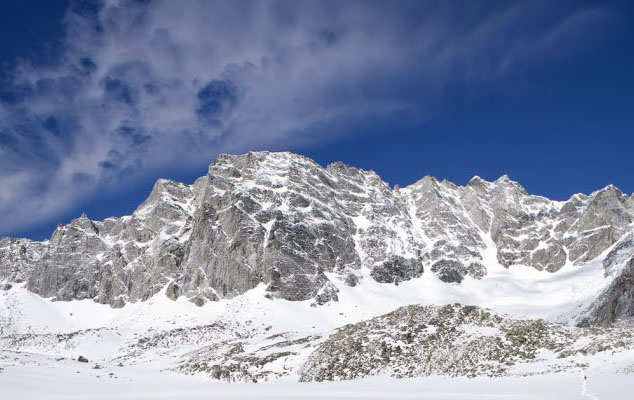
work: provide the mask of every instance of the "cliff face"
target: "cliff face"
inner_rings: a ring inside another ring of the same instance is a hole
[[[0,279],[7,281],[19,283],[28,279],[31,275],[35,263],[48,248],[48,241],[42,242],[38,242],[25,239],[7,238],[0,239]]]
[[[625,234],[602,261],[606,279],[611,279],[610,285],[599,294],[596,299],[579,318],[578,324],[582,326],[598,325],[607,326],[619,321],[628,320],[634,317],[634,233]]]
[[[398,283],[430,273],[449,283],[460,283],[466,278],[487,279],[486,254],[493,253],[498,263],[509,268],[518,265],[530,266],[547,274],[557,271],[568,263],[583,268],[632,232],[634,200],[611,185],[588,196],[578,194],[563,203],[532,195],[505,176],[492,183],[476,177],[463,187],[427,176],[409,187],[393,190],[374,173],[335,162],[325,169],[309,159],[289,153],[259,152],[236,156],[221,155],[192,186],[159,179],[147,200],[129,216],[93,221],[84,216],[58,228],[47,242],[5,238],[0,243],[0,281],[17,282],[26,280],[28,289],[42,296],[63,300],[90,298],[119,308],[128,302],[141,301],[164,289],[170,298],[185,296],[198,304],[239,295],[264,282],[269,297],[291,300],[313,300],[316,305],[337,300],[338,285],[355,286],[361,279],[373,279],[382,283]],[[631,304],[631,260],[617,257],[608,263],[614,287],[605,295],[607,309],[594,305],[600,315],[611,313],[615,320],[633,315]]]

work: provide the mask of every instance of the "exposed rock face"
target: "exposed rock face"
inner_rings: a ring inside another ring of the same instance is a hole
[[[360,171],[350,175],[329,173],[310,160],[298,156],[282,155],[274,158],[264,152],[235,157],[222,156],[210,168],[206,177],[200,179],[194,186],[201,188],[201,204],[194,216],[191,236],[187,246],[184,267],[184,291],[199,294],[209,299],[234,296],[252,288],[262,282],[269,283],[269,291],[276,296],[291,300],[307,300],[315,297],[328,281],[323,272],[339,272],[359,268],[360,262],[353,238],[354,226],[339,203],[359,201],[358,194],[367,194],[357,186],[366,179]]]
[[[463,187],[427,176],[409,187],[392,189],[374,173],[335,162],[325,169],[306,157],[287,153],[259,152],[236,156],[222,155],[209,168],[208,173],[190,185],[159,179],[147,200],[130,216],[94,221],[84,216],[58,228],[47,242],[5,238],[0,241],[0,281],[13,282],[27,281],[28,289],[43,296],[63,300],[88,298],[118,307],[132,301],[142,301],[161,291],[171,298],[185,296],[197,304],[235,296],[265,283],[269,297],[291,300],[311,300],[315,305],[337,300],[339,285],[355,286],[365,278],[384,283],[399,283],[431,272],[447,283],[459,284],[466,279],[486,279],[488,264],[497,262],[506,267],[524,265],[554,273],[567,263],[581,267],[614,245],[633,228],[634,200],[611,185],[590,195],[576,195],[563,203],[528,194],[520,185],[505,176],[492,183],[476,177]]]
[[[634,256],[628,262],[620,275],[615,279],[607,290],[602,295],[597,303],[597,307],[594,311],[591,319],[585,323],[589,325],[609,325],[619,320],[630,319],[634,316]]]
[[[42,255],[47,246],[47,242],[38,242],[25,239],[6,238],[0,239],[0,280],[5,280],[18,283],[25,281],[31,274],[34,264]]]
[[[605,275],[614,277],[610,284],[591,305],[585,314],[579,322],[579,325],[584,326],[597,325],[606,326],[621,320],[631,319],[634,315],[634,234],[630,233],[619,241],[605,258],[603,264]]]
[[[98,302],[120,307],[129,301],[145,300],[159,291],[170,281],[170,277],[178,274],[184,253],[184,246],[191,218],[189,201],[193,198],[190,186],[166,180],[158,180],[149,198],[131,216],[119,218],[109,218],[103,221],[93,221],[83,215],[65,226],[58,227],[45,245],[43,253],[32,265],[32,271],[27,283],[28,289],[43,296],[63,300],[91,298]]]

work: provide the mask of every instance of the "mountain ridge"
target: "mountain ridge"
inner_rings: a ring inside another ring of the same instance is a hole
[[[184,296],[196,304],[233,297],[266,283],[268,297],[296,301],[312,300],[316,306],[337,300],[341,285],[353,287],[365,278],[386,284],[397,284],[431,273],[447,284],[460,284],[466,279],[483,280],[494,262],[508,269],[525,266],[553,274],[568,265],[581,268],[606,253],[632,231],[634,199],[611,184],[590,194],[575,194],[564,202],[530,194],[506,174],[491,183],[475,175],[464,187],[428,176],[406,187],[391,187],[374,172],[335,162],[323,167],[307,157],[286,152],[253,152],[242,155],[221,155],[209,166],[207,174],[190,185],[159,178],[147,199],[130,215],[94,221],[84,215],[58,227],[48,240],[40,242],[10,238],[0,239],[0,282],[25,282],[29,291],[59,300],[90,299],[116,307],[148,299],[163,289],[170,298]],[[617,286],[595,295],[598,302],[592,308],[600,314],[584,322],[604,324],[634,316],[628,279],[619,284],[619,277],[606,274]],[[625,265],[634,251],[629,244],[619,265]],[[604,269],[629,271],[609,264]]]

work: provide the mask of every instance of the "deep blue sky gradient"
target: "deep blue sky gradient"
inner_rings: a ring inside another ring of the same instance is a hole
[[[46,59],[55,56],[57,47],[62,33],[61,21],[68,6],[68,2],[64,0],[39,1],[35,0],[23,0],[21,1],[6,1],[0,2],[0,59],[3,64],[11,64],[19,57],[27,57],[42,62]]]
[[[323,165],[339,160],[364,169],[373,169],[390,184],[408,185],[428,174],[463,185],[475,174],[491,181],[506,173],[530,192],[561,201],[578,192],[588,193],[612,183],[630,195],[634,190],[634,7],[626,2],[615,2],[615,6],[629,22],[613,28],[600,43],[587,51],[552,65],[546,62],[528,72],[526,77],[515,83],[511,81],[490,90],[451,88],[449,94],[429,110],[429,101],[425,100],[425,111],[418,119],[397,115],[344,122],[327,127],[330,139],[299,147],[272,149],[294,151],[312,158]],[[9,65],[18,57],[33,57],[45,60],[55,56],[55,44],[62,32],[60,25],[67,3],[63,1],[32,1],[2,2],[0,9],[0,59],[3,65]],[[207,169],[202,165],[198,170],[166,170],[138,179],[121,191],[98,193],[57,218],[64,223],[84,211],[93,219],[129,214],[149,193],[156,177],[166,177],[190,183]],[[9,234],[39,239],[49,237],[57,221],[46,221]],[[346,135],[332,134],[339,131]]]

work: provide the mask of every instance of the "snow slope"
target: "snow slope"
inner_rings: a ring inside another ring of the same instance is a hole
[[[160,377],[140,371],[131,371],[124,376],[110,378],[106,373],[69,362],[62,366],[57,363],[55,369],[30,365],[19,368],[8,368],[0,374],[0,387],[5,398],[17,400],[115,399],[179,399],[183,400],[206,399],[332,399],[374,399],[378,400],[407,399],[496,399],[543,400],[625,399],[630,397],[631,375],[604,372],[590,373],[572,372],[553,375],[540,375],[527,377],[481,378],[464,378],[430,377],[397,380],[386,377],[374,377],[354,381],[313,383],[281,382],[250,384],[230,384],[213,381],[203,377],[164,373]]]

